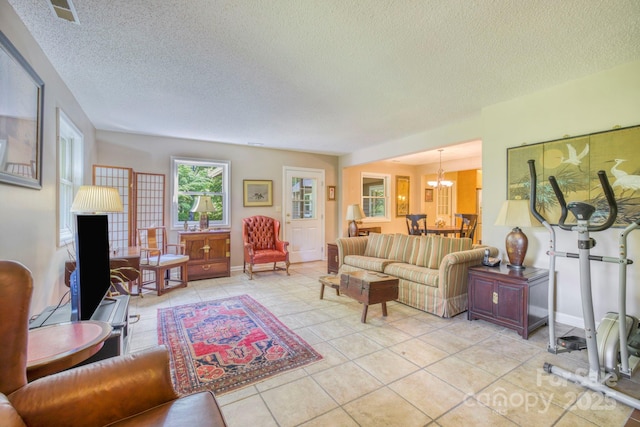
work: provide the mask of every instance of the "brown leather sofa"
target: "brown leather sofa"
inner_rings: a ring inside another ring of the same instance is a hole
[[[179,398],[172,386],[169,371],[169,357],[166,348],[161,346],[145,351],[113,358],[68,370],[27,383],[26,373],[29,308],[33,286],[31,273],[21,263],[0,260],[0,427],[55,426],[226,426],[225,422],[219,407],[212,393],[203,392]]]

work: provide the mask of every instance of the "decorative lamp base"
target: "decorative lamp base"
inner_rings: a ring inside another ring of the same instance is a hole
[[[523,264],[528,247],[528,240],[526,236],[519,227],[516,227],[506,236],[505,245],[509,262],[508,268],[520,270],[526,268]]]
[[[200,216],[200,230],[207,230],[209,227],[209,219],[207,214],[205,213],[201,213]]]
[[[348,237],[356,237],[358,234],[358,229],[357,224],[355,220],[353,220],[349,223],[348,230]]]

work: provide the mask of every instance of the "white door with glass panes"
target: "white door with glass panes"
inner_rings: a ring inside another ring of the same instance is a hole
[[[288,167],[284,166],[284,174],[283,239],[289,242],[290,262],[294,263],[318,260],[323,259],[324,235],[324,170]]]
[[[442,187],[436,188],[437,214],[436,221],[440,219],[444,220],[446,225],[455,225],[455,221],[453,217],[453,202],[454,196],[453,191],[453,187],[440,186]]]

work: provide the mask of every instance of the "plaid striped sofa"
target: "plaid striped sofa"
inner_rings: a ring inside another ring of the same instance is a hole
[[[498,248],[473,244],[470,238],[451,238],[434,235],[420,236],[400,234],[388,234],[370,233],[369,236],[342,238],[337,239],[339,266],[339,273],[363,270],[379,272],[399,278],[399,302],[448,319],[468,309],[467,282],[468,267],[480,264],[484,255],[484,249],[489,248],[492,256],[497,256]]]

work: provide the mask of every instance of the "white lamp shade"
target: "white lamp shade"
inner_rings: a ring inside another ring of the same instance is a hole
[[[198,196],[195,203],[192,208],[190,212],[212,212],[213,210],[213,203],[210,196]]]
[[[123,207],[119,193],[117,189],[113,187],[97,186],[81,186],[78,191],[71,206],[71,212],[97,213],[118,212],[123,212]]]
[[[362,209],[359,204],[353,204],[348,206],[346,216],[346,220],[359,220],[366,217]]]
[[[539,225],[539,223],[531,214],[529,208],[529,200],[520,199],[518,200],[506,200],[503,204],[494,225],[507,226],[530,227]]]

